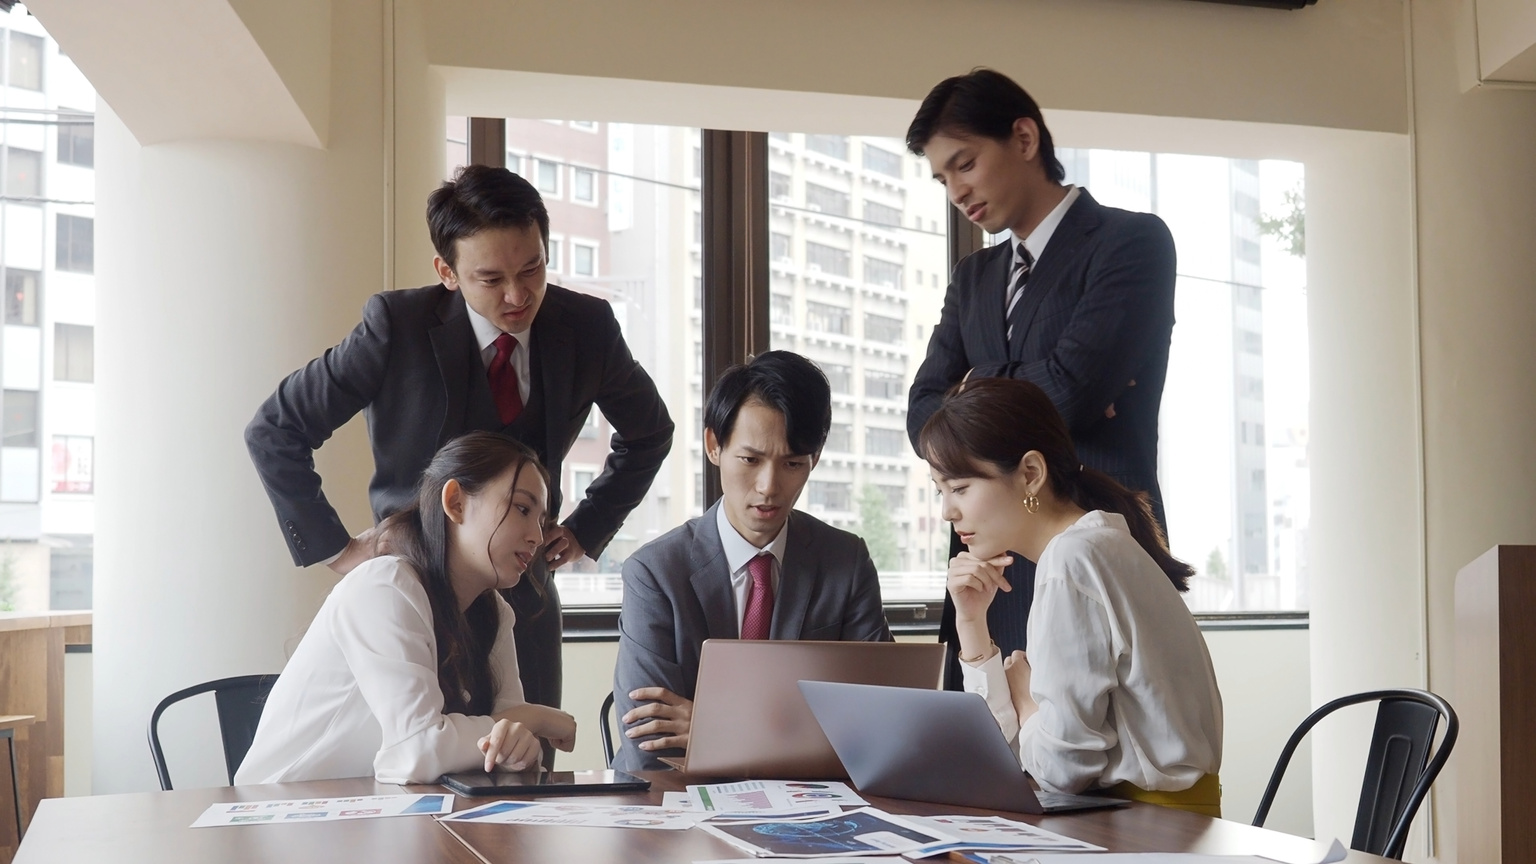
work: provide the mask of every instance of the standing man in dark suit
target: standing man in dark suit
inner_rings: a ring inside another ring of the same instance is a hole
[[[863,539],[793,509],[831,429],[831,393],[826,377],[809,359],[787,351],[770,351],[724,372],[710,393],[704,417],[706,454],[720,468],[722,496],[708,511],[641,548],[623,564],[624,593],[613,693],[625,733],[612,767],[628,771],[666,768],[658,757],[684,755],[690,738],[692,706],[703,642],[708,638],[741,639],[891,641],[876,571]]]
[[[940,83],[925,98],[907,132],[911,152],[926,157],[954,206],[989,233],[1011,232],[1010,241],[969,255],[955,268],[941,315],[909,394],[908,430],[915,447],[923,425],[938,406],[946,390],[968,377],[1010,377],[1032,381],[1046,392],[1067,421],[1082,462],[1150,495],[1157,523],[1166,527],[1157,477],[1158,418],[1174,321],[1175,249],[1171,233],[1157,216],[1100,206],[1084,188],[1063,185],[1065,175],[1037,103],[1011,79],[984,68]],[[1035,566],[1019,555],[1007,573],[1015,588],[989,608],[989,627],[1005,654],[1024,647]],[[954,607],[947,598],[940,639],[954,645]]]
[[[429,196],[427,215],[440,285],[375,294],[365,306],[363,320],[342,342],[285,379],[246,428],[246,442],[296,564],[326,563],[342,574],[388,547],[375,526],[353,538],[325,497],[312,453],[359,410],[366,413],[375,466],[369,492],[375,523],[412,501],[422,472],[441,445],[472,429],[504,432],[532,447],[558,484],[564,459],[595,404],[615,429],[605,467],[564,522],[546,531],[546,558],[537,560],[507,597],[518,614],[514,634],[527,701],[559,707],[561,694],[561,609],[551,571],[585,554],[595,558],[648,490],[671,446],[673,424],[652,380],[632,357],[608,302],[546,283],[549,213],[530,183],[505,169],[472,164]],[[557,484],[551,513],[561,510]]]

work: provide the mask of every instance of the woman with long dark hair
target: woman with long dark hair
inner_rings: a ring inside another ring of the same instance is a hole
[[[384,527],[392,553],[361,563],[334,587],[270,694],[251,748],[235,777],[238,784],[283,782],[372,775],[386,783],[431,782],[444,773],[504,765],[514,771],[538,766],[544,739],[569,752],[574,745],[575,721],[564,711],[524,702],[512,632],[513,612],[496,590],[515,586],[539,549],[549,517],[549,479],[535,454],[516,440],[491,432],[471,432],[444,445],[424,472],[415,505],[388,518]]]
[[[943,501],[942,514],[968,549],[950,561],[947,586],[955,605],[960,658],[966,689],[984,696],[1007,737],[1017,742],[1021,765],[1047,790],[1068,792],[1089,790],[1219,816],[1222,706],[1205,640],[1180,596],[1194,570],[1171,556],[1145,494],[1128,490],[1106,474],[1082,466],[1062,418],[1042,389],[1027,381],[989,378],[956,385],[923,427],[919,442]],[[1028,621],[1028,650],[1003,658],[988,633],[987,610],[998,591],[1013,590],[1001,572],[1011,561],[1010,549],[1037,563],[1033,602]]]

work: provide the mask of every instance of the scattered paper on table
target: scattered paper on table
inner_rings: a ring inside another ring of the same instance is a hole
[[[844,856],[820,857],[812,859],[799,859],[810,861],[814,864],[899,864],[899,859],[886,856],[877,857],[869,856],[848,857]],[[751,858],[740,858],[736,859],[718,859],[703,861],[696,861],[692,864],[761,864],[765,861],[770,861],[775,859]]]
[[[687,791],[669,791],[663,793],[662,807],[677,809],[707,812],[713,821],[777,818],[787,819],[794,818],[810,818],[837,814],[843,811],[841,806],[820,804],[799,806],[792,806],[782,810],[760,810],[735,813],[716,810],[708,812],[696,795]]]
[[[635,806],[500,801],[452,814],[442,820],[455,822],[476,821],[483,823],[596,827],[636,828],[659,830],[682,830],[690,828],[710,814],[700,812],[649,806]]]
[[[1103,851],[1104,847],[1098,846],[1028,824],[995,816],[952,815],[948,816],[905,816],[908,821],[952,839],[926,846],[906,854],[912,858],[928,858],[956,851],[1006,852],[1013,851],[1086,852]]]
[[[343,798],[229,802],[213,804],[192,824],[193,828],[239,825],[288,824],[299,822],[317,822],[415,815],[436,815],[452,812],[454,796],[450,794],[414,794],[349,797]]]
[[[766,820],[751,822],[701,823],[699,827],[756,857],[823,858],[831,856],[903,853],[946,838],[874,808],[865,808],[809,821]]]
[[[1012,854],[1004,853],[975,855],[973,859],[991,864],[1276,864],[1276,859],[1253,855],[1214,855],[1194,853],[1110,853],[1038,854],[1025,852]],[[1347,850],[1336,838],[1325,855],[1312,864],[1335,864],[1347,857]]]
[[[833,781],[746,781],[737,783],[687,786],[687,794],[697,803],[698,809],[737,813],[792,810],[808,806],[867,806],[867,802],[844,783]]]

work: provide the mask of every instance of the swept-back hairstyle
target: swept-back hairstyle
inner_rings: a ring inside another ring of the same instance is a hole
[[[549,233],[549,215],[541,196],[527,180],[503,167],[468,165],[460,169],[429,196],[426,213],[430,236],[437,254],[452,268],[456,267],[457,241],[487,229],[539,227],[541,240],[547,248]]]
[[[704,414],[704,426],[713,432],[722,447],[728,441],[741,407],[749,400],[756,400],[778,411],[784,417],[788,447],[793,455],[814,455],[820,452],[828,436],[831,422],[831,391],[826,375],[807,358],[792,352],[777,350],[763,353],[746,363],[732,366],[724,371],[711,390]]]
[[[1045,123],[1039,106],[1027,92],[1009,77],[990,69],[978,68],[965,75],[948,78],[936,85],[924,99],[909,127],[906,137],[907,146],[914,155],[922,156],[929,141],[938,134],[958,134],[985,137],[1001,141],[1011,138],[1015,121],[1021,118],[1033,119],[1039,131],[1039,158],[1048,178],[1058,184],[1065,180],[1065,169],[1054,153],[1053,139]]]
[[[413,565],[430,600],[438,657],[438,680],[444,699],[444,713],[490,714],[500,682],[496,681],[489,660],[501,624],[492,591],[486,591],[461,612],[448,572],[448,519],[442,507],[442,491],[448,479],[456,479],[466,494],[476,495],[508,470],[513,470],[512,490],[525,469],[537,472],[549,490],[549,475],[534,452],[520,442],[498,433],[474,431],[454,439],[440,449],[422,475],[415,504],[386,518],[386,533],[393,552]],[[510,493],[500,517],[503,525],[512,505]],[[550,518],[549,502],[546,498],[546,519]]]
[[[1017,472],[1020,460],[1030,451],[1038,451],[1045,460],[1050,487],[1058,498],[1069,500],[1085,510],[1103,510],[1124,516],[1132,535],[1180,591],[1186,591],[1194,568],[1170,555],[1162,529],[1154,518],[1148,494],[1127,489],[1108,475],[1081,465],[1065,422],[1043,389],[1025,380],[986,378],[953,386],[920,432],[919,449],[932,468],[945,477],[1004,476]]]

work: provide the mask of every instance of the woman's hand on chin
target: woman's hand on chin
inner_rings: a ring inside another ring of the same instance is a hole
[[[957,619],[964,621],[984,620],[988,608],[999,590],[1007,592],[1012,590],[1003,573],[1003,568],[1012,563],[1012,557],[1005,554],[988,559],[982,559],[966,550],[950,560],[947,578],[947,589],[955,604]]]

